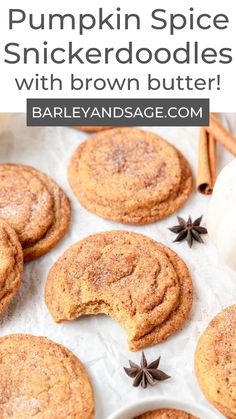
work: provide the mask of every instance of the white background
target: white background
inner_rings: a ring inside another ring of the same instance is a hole
[[[212,47],[218,50],[223,47],[233,48],[235,44],[236,34],[235,0],[220,1],[216,0],[207,0],[199,2],[199,0],[163,0],[133,1],[121,0],[117,1],[105,0],[99,2],[95,0],[80,1],[76,0],[61,1],[50,0],[31,1],[21,0],[0,1],[0,69],[1,73],[0,84],[0,111],[25,111],[26,106],[25,97],[152,97],[211,97],[211,111],[226,111],[232,112],[236,110],[235,100],[236,94],[235,71],[235,62],[227,65],[219,64],[179,65],[174,63],[165,65],[155,64],[147,65],[135,64],[119,65],[115,63],[110,65],[29,65],[19,64],[11,65],[3,63],[4,51],[4,45],[9,42],[18,42],[27,47],[40,47],[45,40],[54,47],[63,46],[70,40],[79,46],[92,47],[112,46],[117,47],[127,46],[128,40],[133,40],[135,44],[141,47],[158,48],[166,45],[171,49],[183,46],[186,41],[199,41],[200,47]],[[67,84],[62,92],[18,92],[14,80],[16,76],[33,76],[37,73],[46,75],[51,73],[64,79],[72,72],[79,77],[141,77],[148,73],[159,78],[189,75],[196,77],[213,77],[220,72],[222,84],[220,91],[214,90],[209,95],[207,91],[185,92],[168,92],[164,91],[148,92],[144,87],[138,92],[104,91],[100,92],[95,90],[75,92],[71,92]],[[79,36],[77,31],[66,30],[62,31],[35,31],[29,28],[26,23],[18,25],[14,31],[8,31],[8,8],[21,8],[37,17],[41,13],[75,13],[96,13],[98,7],[103,7],[106,12],[114,12],[117,6],[127,13],[138,13],[142,18],[142,31],[128,31],[92,30],[83,36]],[[221,31],[214,29],[207,31],[197,29],[193,32],[188,29],[180,31],[174,36],[169,36],[167,30],[157,31],[149,29],[151,22],[151,11],[156,8],[163,8],[173,13],[182,13],[187,15],[190,7],[194,7],[196,13],[208,13],[212,15],[219,13],[229,14],[230,21],[228,29]],[[235,51],[232,52],[235,60]]]

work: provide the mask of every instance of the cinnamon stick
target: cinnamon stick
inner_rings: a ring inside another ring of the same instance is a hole
[[[210,134],[208,134],[209,146],[209,157],[210,167],[212,186],[212,190],[213,188],[216,180],[217,174],[217,144],[214,136]]]
[[[223,126],[221,122],[215,115],[211,113],[210,118],[210,125],[207,127],[205,127],[206,131],[211,135],[218,141],[229,151],[235,156],[236,156],[236,137],[228,130]]]
[[[216,142],[213,136],[207,132],[205,128],[200,128],[199,145],[199,152],[198,169],[197,184],[197,188],[200,193],[208,195],[212,193],[216,178]]]

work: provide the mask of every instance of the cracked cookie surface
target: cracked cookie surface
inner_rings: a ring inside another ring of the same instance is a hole
[[[86,314],[94,314],[103,313],[109,315],[121,325],[127,332],[130,350],[134,350],[160,342],[179,329],[188,316],[192,302],[192,284],[190,276],[185,264],[176,254],[166,247],[140,234],[123,231],[110,231],[90,236],[70,247],[51,268],[46,285],[45,296],[47,306],[55,321],[72,320]]]
[[[72,157],[68,171],[68,179],[74,193],[83,206],[100,216],[116,221],[131,224],[145,224],[159,220],[174,212],[182,206],[192,191],[192,174],[188,163],[179,151],[160,137],[150,132],[146,132],[133,128],[116,128],[94,135],[80,145]]]
[[[154,411],[150,411],[143,414],[133,419],[197,419],[197,418],[189,413],[185,412],[181,410],[164,408],[165,409],[159,409]]]
[[[195,355],[195,370],[199,384],[208,401],[214,405],[219,410],[228,418],[232,419],[236,419],[236,333],[236,304],[228,307],[214,317],[201,337],[198,343]]]
[[[82,364],[76,356],[66,348],[43,337],[19,334],[5,336],[0,338],[0,372],[1,376],[0,391],[0,418],[22,419],[34,417],[40,419],[66,419],[70,418],[81,419],[94,419],[94,404],[93,391],[86,372]]]
[[[0,316],[8,306],[12,300],[18,289],[20,285],[22,276],[23,268],[23,255],[22,248],[16,233],[4,220],[0,219]]]
[[[25,261],[34,259],[48,252],[64,235],[68,228],[70,219],[70,204],[68,199],[62,189],[49,177],[43,173],[31,167],[17,164],[0,164],[0,217],[4,219],[14,228],[17,233],[23,248],[24,258]]]

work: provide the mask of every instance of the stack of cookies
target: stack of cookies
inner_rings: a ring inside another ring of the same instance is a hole
[[[192,191],[192,175],[189,165],[181,153],[173,146],[155,134],[132,128],[117,128],[107,130],[92,136],[78,147],[73,156],[68,171],[68,179],[73,191],[81,204],[89,210],[100,216],[116,221],[131,224],[147,224],[161,219],[178,210],[186,201]]]
[[[16,231],[23,248],[24,258],[25,261],[34,259],[46,253],[57,244],[67,231],[70,219],[70,204],[68,199],[62,190],[50,177],[32,167],[13,164],[0,164],[0,217],[9,223]]]
[[[70,204],[68,199],[60,187],[48,176],[32,167],[13,164],[0,164],[0,254],[1,258],[0,265],[0,281],[1,285],[0,294],[0,313],[9,305],[21,282],[23,262],[35,259],[46,253],[57,244],[64,235],[69,227],[70,217]]]
[[[50,271],[46,287],[46,303],[55,321],[72,320],[86,314],[96,314],[103,313],[109,315],[121,325],[127,333],[130,349],[135,351],[144,347],[161,342],[178,330],[189,315],[192,303],[192,282],[186,265],[174,252],[165,246],[139,234],[123,231],[111,231],[93,235],[73,245],[59,258]]]

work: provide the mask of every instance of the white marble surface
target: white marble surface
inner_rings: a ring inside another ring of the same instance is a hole
[[[207,403],[198,386],[194,375],[193,364],[194,351],[198,337],[213,316],[223,308],[236,302],[236,274],[220,264],[214,247],[205,236],[205,245],[197,245],[189,249],[186,243],[177,244],[171,243],[175,236],[166,229],[176,223],[176,214],[171,216],[160,222],[145,226],[126,226],[105,220],[87,212],[75,199],[67,182],[66,171],[70,157],[78,144],[88,136],[84,133],[68,128],[26,128],[25,123],[25,115],[17,114],[12,116],[8,131],[0,136],[0,163],[11,162],[29,164],[47,173],[61,185],[70,197],[72,203],[73,217],[69,232],[56,248],[45,256],[25,266],[23,283],[18,294],[9,308],[0,319],[0,335],[11,333],[22,332],[45,336],[68,347],[83,361],[87,368],[94,387],[96,400],[96,419],[105,419],[110,414],[125,404],[144,399],[151,396],[167,396],[194,402],[211,409],[220,418],[221,416]],[[105,316],[84,317],[79,320],[58,325],[54,323],[45,305],[43,296],[48,270],[56,260],[71,244],[92,233],[108,230],[124,228],[144,234],[171,247],[185,260],[192,274],[195,291],[192,313],[184,328],[162,344],[149,348],[145,352],[148,359],[152,360],[161,355],[160,367],[173,378],[146,390],[133,388],[130,380],[123,371],[123,366],[128,365],[128,358],[139,362],[141,352],[129,353],[125,333],[113,320]],[[188,159],[196,176],[198,128],[166,128],[147,128],[160,134],[178,147]],[[190,213],[194,218],[206,213],[209,198],[194,192],[185,206],[177,213],[186,218]],[[219,169],[234,157],[219,146]],[[223,116],[223,121],[233,129],[236,125],[236,117],[232,114]]]

